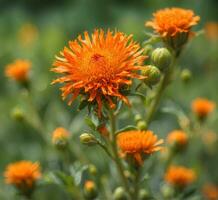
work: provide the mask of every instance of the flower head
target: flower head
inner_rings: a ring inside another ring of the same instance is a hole
[[[152,133],[154,132],[147,130],[149,131],[131,130],[133,131],[128,131],[119,133],[117,137],[117,143],[121,151],[124,155],[128,155],[133,156],[137,163],[141,165],[142,164],[143,164],[142,154],[149,155],[153,153],[162,149],[159,145],[163,143],[163,140],[158,140],[157,136]]]
[[[174,186],[179,188],[183,188],[190,184],[196,179],[196,175],[194,171],[185,167],[181,166],[170,166],[165,175],[165,180],[170,184]]]
[[[188,141],[188,137],[186,133],[184,131],[180,130],[175,130],[171,132],[170,132],[167,137],[167,140],[169,144],[171,144],[175,143],[180,146],[186,146]]]
[[[27,80],[28,78],[29,71],[31,66],[31,63],[29,61],[25,60],[17,59],[19,60],[14,60],[16,61],[6,66],[5,73],[6,76],[14,80],[22,82]]]
[[[68,138],[70,134],[66,129],[62,127],[59,127],[55,129],[52,134],[52,140],[55,144],[55,141],[62,139],[64,139]]]
[[[216,185],[211,184],[207,184],[205,185],[204,185],[203,189],[203,193],[206,199],[207,200],[217,200],[218,198],[218,186]]]
[[[35,163],[28,161],[20,161],[8,165],[6,169],[4,174],[6,183],[9,184],[15,185],[17,188],[21,189],[25,188],[24,189],[28,188],[31,189],[34,185],[34,184],[41,176],[40,167],[39,163],[35,162]]]
[[[191,10],[184,9],[180,8],[168,8],[160,10],[153,14],[155,18],[151,21],[147,21],[145,25],[151,27],[158,33],[163,37],[169,36],[173,37],[177,35],[179,33],[188,33],[190,30],[192,26],[196,25],[200,18],[199,16],[195,16],[194,12]]]
[[[216,105],[213,101],[210,101],[206,99],[202,98],[199,98],[195,99],[192,103],[192,111],[200,118],[204,118],[208,116],[208,114],[209,114],[215,109]]]
[[[117,99],[123,100],[126,104],[129,104],[128,98],[121,91],[126,87],[132,84],[132,78],[141,78],[143,77],[137,74],[137,70],[141,69],[142,62],[146,58],[142,54],[142,50],[140,50],[140,46],[132,40],[132,35],[128,36],[120,32],[111,32],[109,29],[106,33],[102,30],[95,30],[91,36],[91,38],[87,32],[84,32],[84,39],[81,35],[75,40],[69,42],[69,48],[65,47],[60,53],[61,57],[56,57],[52,71],[53,71],[64,75],[52,82],[55,83],[66,83],[62,88],[61,87],[63,100],[69,95],[71,98],[69,102],[70,105],[79,94],[89,102],[98,106],[98,114],[100,115],[103,103],[103,101],[109,104],[111,108],[115,107],[114,101]]]

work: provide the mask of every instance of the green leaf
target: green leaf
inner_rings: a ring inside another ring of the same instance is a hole
[[[121,132],[132,130],[137,130],[137,127],[132,125],[129,125],[116,131],[116,135],[117,134]]]
[[[85,122],[92,130],[96,131],[97,127],[94,122],[93,122],[91,118],[87,117],[85,118]]]
[[[88,104],[88,101],[84,100],[80,102],[79,107],[78,109],[81,110],[85,108]]]

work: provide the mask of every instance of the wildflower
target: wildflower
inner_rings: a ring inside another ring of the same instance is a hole
[[[19,82],[26,82],[28,80],[28,76],[31,65],[31,63],[29,61],[25,60],[17,59],[19,60],[16,60],[12,63],[6,66],[5,73],[6,76],[10,78]]]
[[[127,156],[133,156],[133,157],[137,163],[137,164],[141,165],[143,164],[143,160],[142,155],[149,155],[163,148],[159,146],[159,145],[163,143],[163,140],[158,140],[157,136],[152,133],[154,132],[147,130],[149,131],[131,130],[133,131],[128,131],[119,133],[117,137],[117,143],[122,153]]]
[[[193,182],[196,178],[196,176],[195,172],[191,169],[185,168],[187,167],[179,166],[170,166],[165,175],[165,180],[170,184],[181,189],[182,189]]]
[[[9,184],[16,186],[19,190],[25,193],[25,192],[29,192],[33,189],[36,182],[41,176],[40,167],[39,163],[35,162],[35,163],[28,161],[20,161],[8,165],[6,169],[4,174],[6,183]]]
[[[215,40],[218,39],[218,23],[216,22],[209,22],[205,24],[205,29],[204,27],[206,37],[211,40]]]
[[[207,114],[210,114],[215,109],[216,105],[213,101],[210,101],[206,99],[202,98],[196,98],[192,103],[192,111],[200,118],[198,119],[203,119],[209,115]]]
[[[184,9],[180,8],[168,8],[160,10],[153,14],[154,17],[153,20],[149,21],[145,23],[146,26],[151,27],[158,33],[169,46],[177,51],[179,51],[182,46],[187,42],[187,40],[191,33],[190,31],[192,27],[193,26],[197,24],[200,19],[200,17],[199,16],[195,16],[194,12],[191,10]]]
[[[207,200],[217,200],[218,198],[218,186],[216,185],[210,184],[206,184],[203,188],[203,192],[204,196],[206,199]]]
[[[175,130],[171,132],[170,132],[167,137],[167,139],[168,143],[172,145],[174,144],[179,147],[185,147],[187,145],[188,141],[188,137],[186,133],[181,130]]]
[[[66,129],[62,127],[59,127],[55,129],[52,134],[52,142],[56,147],[60,149],[65,148],[68,142],[68,139],[70,134]]]
[[[128,104],[129,104],[128,99],[123,92],[124,88],[132,84],[132,79],[135,78],[139,79],[143,77],[136,72],[141,68],[142,63],[145,58],[142,54],[143,53],[139,45],[132,40],[132,35],[127,36],[123,33],[119,32],[112,33],[109,29],[106,33],[102,30],[95,30],[91,37],[89,36],[87,32],[84,32],[84,40],[81,35],[75,40],[69,42],[69,48],[67,47],[60,53],[61,57],[56,57],[52,71],[65,75],[53,81],[53,83],[66,83],[61,89],[63,99],[70,95],[69,105],[80,95],[88,101],[96,106],[98,112],[98,116],[101,116],[102,107],[104,102],[110,106],[110,108],[115,108],[115,100],[121,100]]]

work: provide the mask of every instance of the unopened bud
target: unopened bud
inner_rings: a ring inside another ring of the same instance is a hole
[[[126,193],[126,192],[123,187],[117,187],[114,192],[113,195],[113,199],[116,200],[127,200],[128,199]]]
[[[156,49],[152,52],[151,59],[154,65],[158,67],[161,71],[166,72],[169,67],[172,61],[172,56],[168,49],[164,48],[158,48]]]
[[[192,74],[190,70],[188,69],[184,69],[181,71],[181,75],[180,76],[183,82],[184,81],[186,84],[189,80],[190,82],[190,80],[192,76]]]
[[[24,119],[24,114],[23,110],[19,109],[21,108],[15,107],[11,112],[11,117],[14,119],[18,121],[23,121]]]
[[[134,117],[134,120],[137,122],[141,120],[142,118],[140,114],[136,114]]]
[[[149,200],[150,198],[149,192],[147,190],[143,189],[142,188],[139,192],[139,200]]]
[[[84,185],[84,194],[86,199],[88,200],[95,199],[97,196],[97,190],[96,186],[94,182],[90,180],[87,180]]]
[[[165,199],[166,198],[169,199],[167,198],[172,198],[173,196],[174,191],[172,187],[169,185],[164,184],[161,188],[161,191]]]
[[[145,121],[140,120],[140,121],[137,122],[137,128],[141,130],[145,130],[147,127],[147,125]]]
[[[68,145],[68,141],[70,134],[66,129],[62,127],[59,127],[55,129],[52,134],[52,142],[57,149],[62,150],[66,149],[67,145]]]
[[[90,174],[94,176],[97,174],[97,167],[96,169],[95,165],[91,164],[91,166],[90,164],[88,169]]]
[[[147,45],[145,45],[143,53],[146,55],[152,54],[151,53],[153,50],[153,46],[149,44]]]
[[[95,136],[89,133],[84,133],[80,135],[80,141],[82,144],[89,145],[93,145],[97,144],[97,140],[96,140]]]
[[[160,70],[156,67],[152,65],[147,65],[149,66],[144,67],[144,69],[142,69],[141,74],[146,77],[144,80],[144,82],[150,86],[157,84],[160,80],[161,74]]]

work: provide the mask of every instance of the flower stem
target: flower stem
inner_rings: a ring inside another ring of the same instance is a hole
[[[124,168],[121,161],[119,157],[117,146],[115,131],[116,133],[116,122],[115,113],[114,115],[113,111],[110,111],[111,128],[110,140],[111,142],[112,150],[114,155],[114,159],[117,169],[119,173],[124,187],[126,191],[129,195],[130,196],[131,196],[130,191],[130,189],[128,185],[128,182],[124,174]]]
[[[176,62],[176,61],[175,57],[169,69],[163,76],[158,86],[157,87],[154,97],[153,101],[152,101],[147,113],[145,121],[147,125],[149,125],[156,110],[158,106],[161,99],[161,97],[165,89],[169,83],[171,78],[171,76],[173,72],[174,66]]]

